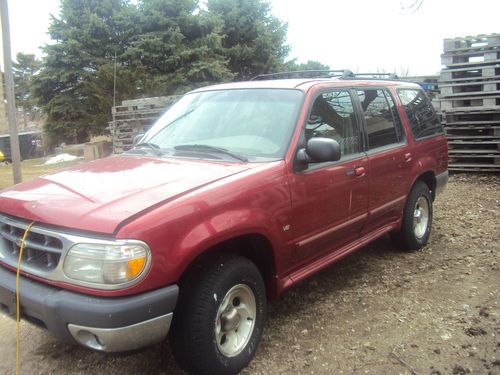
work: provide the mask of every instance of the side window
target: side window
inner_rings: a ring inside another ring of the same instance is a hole
[[[312,107],[310,115],[305,128],[305,135],[307,140],[314,137],[321,137],[334,139],[338,142],[341,148],[342,157],[359,152],[360,140],[352,100],[348,91],[344,90],[339,90],[322,93],[317,97]]]
[[[384,91],[384,93],[386,97],[393,117],[399,142],[405,141],[406,139],[405,131],[404,130],[401,119],[396,106],[390,94],[386,91]]]
[[[400,119],[393,101],[390,95],[385,90],[379,89],[365,89],[361,90],[356,90],[364,113],[367,128],[369,149],[372,149],[402,142],[405,138]]]
[[[416,139],[434,135],[443,134],[444,132],[443,128],[433,107],[429,100],[422,90],[406,89],[399,89],[398,94],[409,121],[412,133]]]

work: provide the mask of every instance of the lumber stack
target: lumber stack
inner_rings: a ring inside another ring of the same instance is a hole
[[[121,153],[132,148],[134,137],[139,134],[145,133],[150,127],[166,110],[179,96],[166,96],[164,97],[155,97],[122,101],[122,105],[111,108],[114,120],[109,123],[109,129],[112,136],[113,144],[113,153]]]
[[[441,96],[441,107],[443,122],[448,136],[449,150],[449,169],[457,171],[500,171],[500,34],[491,34],[448,39],[444,39],[444,52],[441,57],[442,63],[446,67],[441,72],[439,84]]]

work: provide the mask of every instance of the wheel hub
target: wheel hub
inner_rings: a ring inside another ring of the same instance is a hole
[[[256,316],[256,303],[255,296],[251,288],[244,284],[237,284],[227,292],[220,305],[216,316],[215,325],[215,337],[218,349],[224,355],[228,357],[233,357],[241,353],[248,343],[252,335],[254,329]]]
[[[232,307],[230,311],[222,315],[221,317],[222,331],[227,332],[238,328],[239,325],[241,320],[241,316],[238,312],[236,308]]]
[[[413,217],[413,225],[414,233],[417,238],[422,238],[426,233],[429,221],[429,203],[424,196],[420,196],[416,202]]]

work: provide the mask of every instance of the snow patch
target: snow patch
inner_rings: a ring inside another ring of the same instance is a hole
[[[45,165],[57,164],[60,163],[72,161],[79,159],[82,159],[82,157],[79,157],[65,153],[64,154],[60,154],[48,159],[44,164]]]

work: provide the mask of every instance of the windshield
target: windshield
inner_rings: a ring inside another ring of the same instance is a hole
[[[178,101],[161,117],[141,140],[141,144],[147,143],[157,145],[163,150],[178,150],[172,156],[180,155],[189,157],[189,151],[198,155],[209,154],[207,158],[230,158],[231,153],[252,161],[262,161],[283,158],[293,131],[303,96],[302,91],[289,89],[234,89],[232,90],[219,90],[187,94]],[[224,155],[220,150],[230,151]]]

